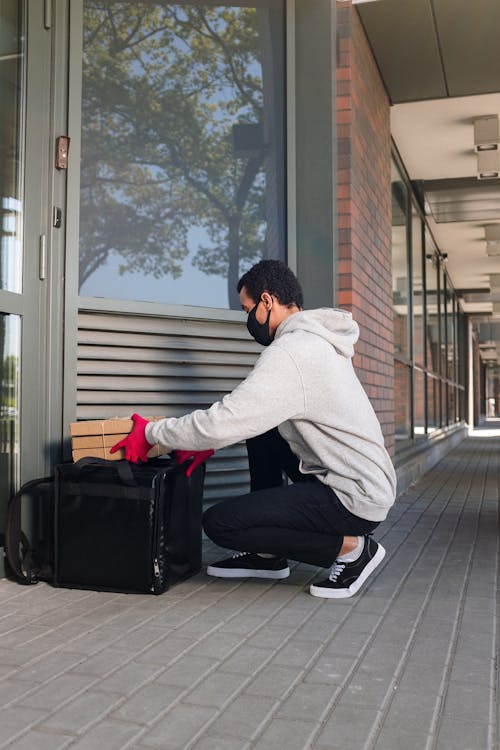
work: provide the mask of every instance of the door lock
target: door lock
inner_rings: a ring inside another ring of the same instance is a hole
[[[60,207],[54,206],[53,209],[53,227],[56,228],[60,228],[62,224],[62,211]]]

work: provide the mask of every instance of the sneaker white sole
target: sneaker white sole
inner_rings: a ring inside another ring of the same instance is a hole
[[[382,545],[378,544],[378,548],[376,553],[370,562],[366,566],[358,578],[346,589],[332,589],[311,584],[310,589],[311,595],[323,598],[348,598],[352,596],[358,591],[365,581],[381,562],[385,558],[386,550]]]
[[[238,569],[234,568],[221,568],[209,565],[206,571],[208,575],[223,578],[257,578],[277,580],[286,578],[290,575],[290,571],[288,567],[280,570],[250,570],[247,568]]]

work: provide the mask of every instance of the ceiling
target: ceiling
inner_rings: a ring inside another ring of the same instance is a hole
[[[500,224],[500,179],[478,179],[478,160],[474,148],[474,118],[493,115],[500,116],[500,44],[497,37],[500,24],[500,0],[354,0],[391,101],[391,127],[394,140],[410,177],[421,184],[429,223],[440,251],[447,256],[447,270],[454,286],[459,291],[463,310],[477,316],[477,322],[500,322],[500,315],[493,314],[493,302],[500,302],[500,295],[490,291],[490,274],[500,274],[500,257],[486,254],[485,225]],[[496,334],[500,352],[500,325],[488,328],[489,333]]]

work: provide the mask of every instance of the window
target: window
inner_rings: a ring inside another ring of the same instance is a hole
[[[392,284],[394,339],[395,373],[395,428],[396,440],[400,442],[411,437],[411,395],[409,362],[410,358],[409,313],[409,286],[407,233],[408,191],[393,164],[392,183]]]
[[[410,447],[438,429],[453,424],[462,418],[464,386],[460,379],[462,375],[457,366],[459,361],[460,323],[465,324],[459,314],[457,297],[446,271],[445,259],[436,245],[419,205],[418,198],[401,165],[393,161],[392,180],[392,254],[394,333],[395,415],[396,450],[400,451]]]
[[[284,0],[182,2],[105,0],[84,0],[79,291],[82,295],[223,308],[240,308],[236,285],[240,275],[261,258],[285,258]]]
[[[20,316],[9,314],[0,314],[0,501],[0,537],[4,530],[5,524],[6,500],[18,485],[19,479],[20,389],[20,362],[21,320]]]
[[[22,264],[22,232],[24,152],[23,154],[24,130],[23,123],[25,60],[24,46],[26,37],[24,12],[26,4],[13,0],[6,0],[0,4],[0,27],[2,31],[0,35],[0,99],[1,103],[0,122],[0,289],[17,293],[21,292]]]

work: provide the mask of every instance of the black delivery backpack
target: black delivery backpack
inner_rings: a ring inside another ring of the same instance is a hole
[[[47,497],[50,480],[44,478],[42,498],[37,501],[38,506],[46,500],[45,514],[52,514],[52,527],[43,534],[37,532],[33,546],[21,529],[21,497],[39,493],[37,482],[27,483],[9,503],[6,539],[6,555],[11,574],[22,583],[36,583],[37,579],[46,580],[55,586],[116,592],[161,594],[174,583],[195,574],[201,567],[201,526],[202,500],[205,465],[199,466],[188,479],[185,473],[188,464],[179,465],[167,455],[138,465],[123,461],[111,461],[89,457],[57,466],[53,480],[53,508]],[[41,536],[44,544],[37,550]]]

